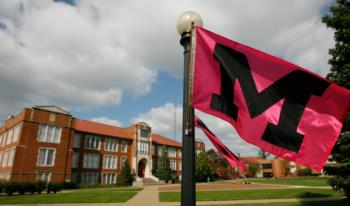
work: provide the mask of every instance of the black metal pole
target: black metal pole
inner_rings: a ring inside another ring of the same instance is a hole
[[[184,48],[184,67],[183,102],[183,114],[182,137],[182,165],[181,204],[183,206],[196,206],[196,201],[195,178],[194,176],[195,172],[195,144],[194,121],[194,110],[190,104],[189,105],[190,99],[189,91],[190,87],[189,83],[190,73],[190,64],[191,42],[191,32],[185,32],[181,38],[180,43]]]

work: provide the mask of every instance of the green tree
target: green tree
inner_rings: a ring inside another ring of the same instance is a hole
[[[220,153],[212,149],[211,149],[206,152],[210,163],[212,172],[216,172],[217,169],[221,167],[228,167],[228,163],[227,162],[220,154]]]
[[[350,0],[337,0],[336,4],[330,8],[330,13],[322,18],[323,23],[334,30],[335,47],[329,50],[329,54],[333,57],[328,61],[332,68],[327,76],[328,79],[345,88],[350,89],[350,23]],[[325,167],[325,172],[330,175],[334,175],[334,178],[330,179],[329,184],[335,189],[344,191],[348,198],[350,197],[350,117],[349,112],[342,128],[342,132],[332,151],[331,160],[335,160],[338,164],[333,167]]]
[[[202,152],[196,157],[195,168],[195,176],[196,182],[205,182],[209,179],[207,178],[211,178],[211,167],[208,156],[206,152]]]
[[[131,169],[129,164],[128,159],[126,159],[123,165],[123,167],[119,173],[117,177],[117,185],[122,186],[132,185],[132,183],[134,179],[133,175],[131,173]]]
[[[271,155],[269,153],[261,149],[258,151],[258,156],[264,159],[266,159]]]
[[[247,168],[247,169],[251,175],[251,177],[256,177],[257,174],[260,170],[261,169],[259,165],[255,164],[249,164]]]
[[[171,179],[171,175],[172,173],[170,165],[170,160],[168,156],[167,156],[165,152],[163,152],[161,157],[159,158],[157,166],[155,173],[156,176],[161,180],[165,180],[166,182]]]

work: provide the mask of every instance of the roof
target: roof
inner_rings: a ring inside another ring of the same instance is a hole
[[[57,113],[68,115],[72,115],[67,111],[66,111],[61,108],[57,106],[53,105],[39,106],[37,105],[32,108],[44,110]]]
[[[152,134],[152,142],[154,142],[158,144],[167,145],[177,147],[182,147],[182,144],[179,142],[172,139],[170,139],[166,137],[162,136],[158,134]]]
[[[260,164],[264,161],[266,160],[260,157],[240,157],[238,158],[244,162],[244,163],[249,164]]]
[[[94,122],[86,120],[78,119],[76,119],[74,125],[75,130],[82,132],[91,133],[95,134],[121,138],[132,139],[132,136],[128,135],[126,129],[121,128],[114,126],[101,123]]]

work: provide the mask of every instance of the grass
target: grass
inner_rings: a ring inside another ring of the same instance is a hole
[[[318,201],[312,202],[304,202],[286,203],[275,203],[257,204],[258,203],[250,204],[243,204],[225,205],[226,206],[330,206],[328,205],[337,206],[348,206],[349,204],[350,203],[345,200],[338,200],[334,201],[330,201],[316,202]]]
[[[196,196],[198,201],[208,201],[231,200],[268,199],[291,198],[300,198],[323,197],[329,197],[331,196],[336,197],[343,196],[343,192],[337,192],[330,189],[321,189],[301,188],[296,189],[269,189],[247,190],[235,190],[213,191],[197,191]],[[180,201],[180,192],[159,192],[159,198],[161,202],[176,202]]]
[[[68,190],[66,190],[70,192],[74,192],[91,191],[140,191],[144,188],[126,187],[117,187],[113,186],[115,187],[91,187],[83,188],[85,187],[78,189]]]
[[[291,178],[271,179],[248,179],[249,182],[263,184],[272,184],[291,185],[310,186],[329,186],[327,183],[327,182],[329,178],[327,177],[303,177],[305,178],[299,177],[301,178]]]
[[[37,195],[39,194],[29,195],[16,195],[12,196],[0,195],[0,202],[3,204],[36,204],[59,203],[108,203],[125,202],[130,199],[135,195],[136,195],[140,188],[114,188],[116,189],[109,188],[111,189],[89,190],[80,190],[75,191],[65,192],[54,194],[45,194]]]

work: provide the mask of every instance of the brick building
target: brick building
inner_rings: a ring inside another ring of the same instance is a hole
[[[142,182],[146,178],[158,181],[151,173],[156,168],[159,155],[169,155],[171,166],[177,176],[181,176],[181,143],[163,136],[152,133],[151,127],[145,123],[138,123],[126,128],[122,128],[90,121],[75,118],[68,112],[56,106],[36,106],[31,108],[25,108],[17,116],[10,116],[0,128],[0,179],[16,181],[30,181],[41,180],[53,182],[71,181],[86,184],[111,184],[116,182],[117,176],[125,160],[128,159],[132,170],[136,175],[136,180]],[[205,150],[204,142],[196,142],[196,149]]]
[[[322,173],[313,170],[304,166],[298,165],[296,163],[285,160],[280,158],[272,159],[266,159],[259,157],[241,157],[240,159],[248,166],[249,164],[258,165],[260,169],[259,170],[256,176],[259,177],[266,177],[271,178],[269,177],[278,178],[296,176],[300,176],[302,170],[308,169],[314,174],[321,175]],[[252,175],[247,172],[246,174],[248,177]]]

